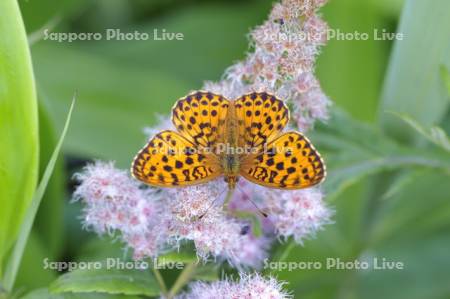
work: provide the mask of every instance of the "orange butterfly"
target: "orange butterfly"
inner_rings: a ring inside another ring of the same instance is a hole
[[[133,176],[139,180],[150,185],[162,187],[171,187],[193,185],[209,181],[223,175],[230,189],[234,189],[240,175],[250,181],[263,186],[284,189],[298,189],[313,186],[323,181],[326,175],[324,162],[309,140],[299,132],[293,131],[281,134],[289,119],[289,110],[284,102],[265,92],[247,94],[231,102],[222,96],[208,92],[198,91],[178,100],[172,109],[172,121],[179,132],[163,131],[153,137],[134,159],[131,170]]]

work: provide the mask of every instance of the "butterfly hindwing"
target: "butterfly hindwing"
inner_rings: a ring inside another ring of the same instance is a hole
[[[163,131],[152,138],[146,146],[138,153],[133,162],[131,171],[134,177],[145,183],[156,186],[165,187],[171,187],[196,184],[208,181],[217,177],[222,173],[216,157],[210,154],[200,152],[192,142],[175,132],[169,131]]]
[[[172,121],[179,133],[199,147],[211,147],[218,142],[219,138],[224,135],[224,127],[229,105],[229,101],[222,96],[207,92],[203,92],[199,91],[191,94],[177,101],[172,110]]]
[[[280,136],[268,144],[262,152],[245,157],[241,166],[240,174],[247,179],[253,182],[264,186],[285,189],[297,189],[309,187],[318,184],[325,178],[326,172],[324,163],[320,155],[315,149],[309,140],[299,132],[288,132]]]
[[[239,146],[243,147],[245,146],[258,149],[278,135],[282,131],[289,121],[289,111],[284,102],[272,95],[263,92],[259,93],[254,92],[241,97],[235,101],[236,116],[237,118],[239,129]]]

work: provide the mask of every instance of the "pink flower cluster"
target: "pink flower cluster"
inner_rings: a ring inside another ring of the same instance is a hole
[[[131,179],[126,171],[117,170],[112,163],[103,163],[99,162],[85,167],[84,172],[76,174],[76,179],[81,183],[77,188],[73,196],[75,200],[81,200],[85,203],[84,210],[84,225],[101,234],[107,233],[113,235],[116,231],[120,231],[123,240],[134,249],[135,257],[140,258],[146,256],[155,256],[162,250],[166,242],[167,226],[160,226],[166,220],[168,214],[162,202],[161,192],[154,189],[141,189],[138,182]]]
[[[292,296],[286,293],[282,288],[283,284],[278,282],[273,277],[264,278],[257,274],[249,275],[242,274],[238,283],[227,279],[211,283],[197,282],[190,285],[190,292],[181,294],[175,298],[180,299],[208,299],[212,298],[223,299],[236,299],[240,298],[253,299],[283,299],[292,298]]]
[[[227,261],[236,267],[249,267],[258,268],[263,259],[267,257],[266,249],[268,249],[270,241],[265,238],[257,238],[248,233],[243,233],[243,231],[248,224],[244,221],[234,218],[223,209],[222,204],[225,196],[224,192],[227,188],[226,184],[221,179],[206,184],[190,187],[181,188],[167,191],[172,199],[169,203],[174,217],[172,230],[171,231],[177,240],[192,240],[195,245],[197,254],[202,260],[207,260],[210,255],[216,258],[229,260]]]
[[[211,257],[228,260],[231,264],[237,267],[259,267],[263,259],[267,257],[266,251],[271,241],[265,237],[257,238],[248,233],[242,233],[248,224],[244,221],[229,216],[221,207],[221,201],[215,200],[221,197],[220,191],[227,187],[222,182],[217,181],[202,185],[171,190],[159,190],[142,186],[124,171],[114,168],[112,163],[97,162],[86,167],[85,171],[75,176],[80,183],[74,194],[74,200],[81,200],[85,203],[84,212],[84,225],[100,234],[112,234],[119,233],[124,242],[134,250],[134,257],[138,259],[146,257],[155,257],[167,250],[177,248],[180,242],[186,240],[194,242],[198,256],[204,260]]]
[[[232,265],[238,268],[244,267],[259,268],[263,260],[268,256],[267,252],[275,236],[287,238],[291,236],[300,243],[304,239],[310,237],[325,224],[330,222],[331,213],[322,200],[322,193],[316,188],[295,191],[263,190],[264,188],[242,180],[232,197],[229,206],[229,211],[224,211],[222,204],[227,186],[221,179],[202,185],[174,189],[160,190],[142,186],[124,171],[114,168],[112,163],[97,162],[86,167],[84,171],[76,176],[80,183],[74,194],[74,198],[85,202],[84,215],[84,225],[100,234],[108,233],[112,235],[118,232],[125,243],[134,250],[134,257],[138,259],[146,257],[155,257],[167,250],[177,248],[182,241],[193,241],[199,258],[206,260],[211,256],[217,259],[226,260]],[[254,214],[262,224],[264,235],[257,237],[252,233],[252,222],[244,218],[232,217],[244,211]],[[263,217],[255,206],[257,205],[268,214],[268,218]]]
[[[314,75],[315,60],[321,46],[326,45],[328,25],[317,15],[317,10],[327,2],[323,0],[282,0],[281,3],[275,4],[268,20],[263,24],[252,31],[250,35],[253,51],[247,55],[246,59],[237,63],[226,70],[223,80],[219,82],[206,82],[203,89],[222,94],[231,99],[238,97],[243,94],[255,91],[263,91],[272,93],[283,99],[292,103],[294,120],[300,130],[305,131],[312,127],[316,119],[323,120],[328,119],[328,107],[331,103],[322,90],[318,81]]]
[[[232,211],[247,211],[258,215],[264,231],[266,235],[273,235],[286,239],[292,236],[297,243],[302,244],[304,240],[313,237],[317,231],[321,230],[324,225],[332,223],[330,219],[334,212],[326,206],[323,200],[323,192],[317,187],[298,190],[288,190],[268,189],[242,179],[239,183],[238,188],[233,197],[229,206]],[[267,218],[261,216],[255,205],[267,215]]]
[[[303,240],[315,235],[315,233],[323,227],[323,225],[331,223],[330,219],[334,212],[326,207],[322,201],[323,195],[321,191],[317,188],[304,189],[292,191],[272,190],[266,193],[266,203],[270,221],[278,235],[286,239],[292,236],[296,242],[302,244]]]

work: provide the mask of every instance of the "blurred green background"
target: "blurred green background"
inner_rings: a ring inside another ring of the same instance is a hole
[[[403,271],[356,271],[318,270],[272,271],[273,275],[288,282],[286,287],[298,298],[407,298],[450,299],[450,217],[449,150],[429,130],[431,126],[439,126],[448,133],[450,129],[448,69],[450,65],[450,9],[448,1],[387,1],[333,0],[321,10],[330,27],[346,32],[372,32],[376,28],[394,32],[398,29],[406,34],[405,40],[396,44],[391,41],[330,41],[318,58],[317,75],[326,93],[333,100],[332,117],[327,124],[319,124],[311,137],[329,164],[329,178],[324,186],[329,204],[336,212],[334,224],[329,225],[313,239],[288,251],[289,241],[273,249],[275,258],[285,253],[285,261],[322,261],[328,257],[339,257],[343,260],[366,259],[376,256],[406,263]],[[242,1],[109,0],[83,1],[78,0],[38,1],[20,0],[20,4],[29,39],[36,38],[42,28],[53,26],[56,32],[103,32],[107,28],[118,28],[125,32],[136,30],[151,33],[156,29],[184,33],[184,41],[78,41],[72,43],[40,40],[33,43],[31,49],[39,100],[41,168],[45,167],[62,129],[73,94],[77,91],[78,99],[62,153],[39,212],[24,258],[16,287],[26,291],[47,286],[58,274],[41,268],[43,257],[53,260],[84,260],[111,255],[122,256],[120,246],[81,229],[80,206],[69,202],[73,184],[72,175],[88,161],[96,159],[117,161],[117,167],[127,168],[136,151],[146,142],[143,128],[157,123],[157,114],[168,114],[174,101],[189,91],[201,88],[203,80],[218,80],[226,68],[244,56],[248,48],[247,32],[266,19],[272,5],[271,1],[254,0]],[[426,132],[422,135],[403,120],[386,111],[401,113]],[[163,273],[170,282],[176,274],[168,271]]]

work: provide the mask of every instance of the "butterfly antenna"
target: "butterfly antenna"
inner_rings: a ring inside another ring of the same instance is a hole
[[[237,184],[236,188],[245,195],[246,199],[248,199],[252,204],[264,218],[267,218],[268,216],[268,214],[262,211],[257,205],[244,190],[242,190]]]
[[[214,199],[206,210],[202,215],[200,215],[198,219],[201,220],[208,212],[214,205],[219,198],[220,198],[227,188],[224,189],[224,190],[220,192],[218,196]]]

